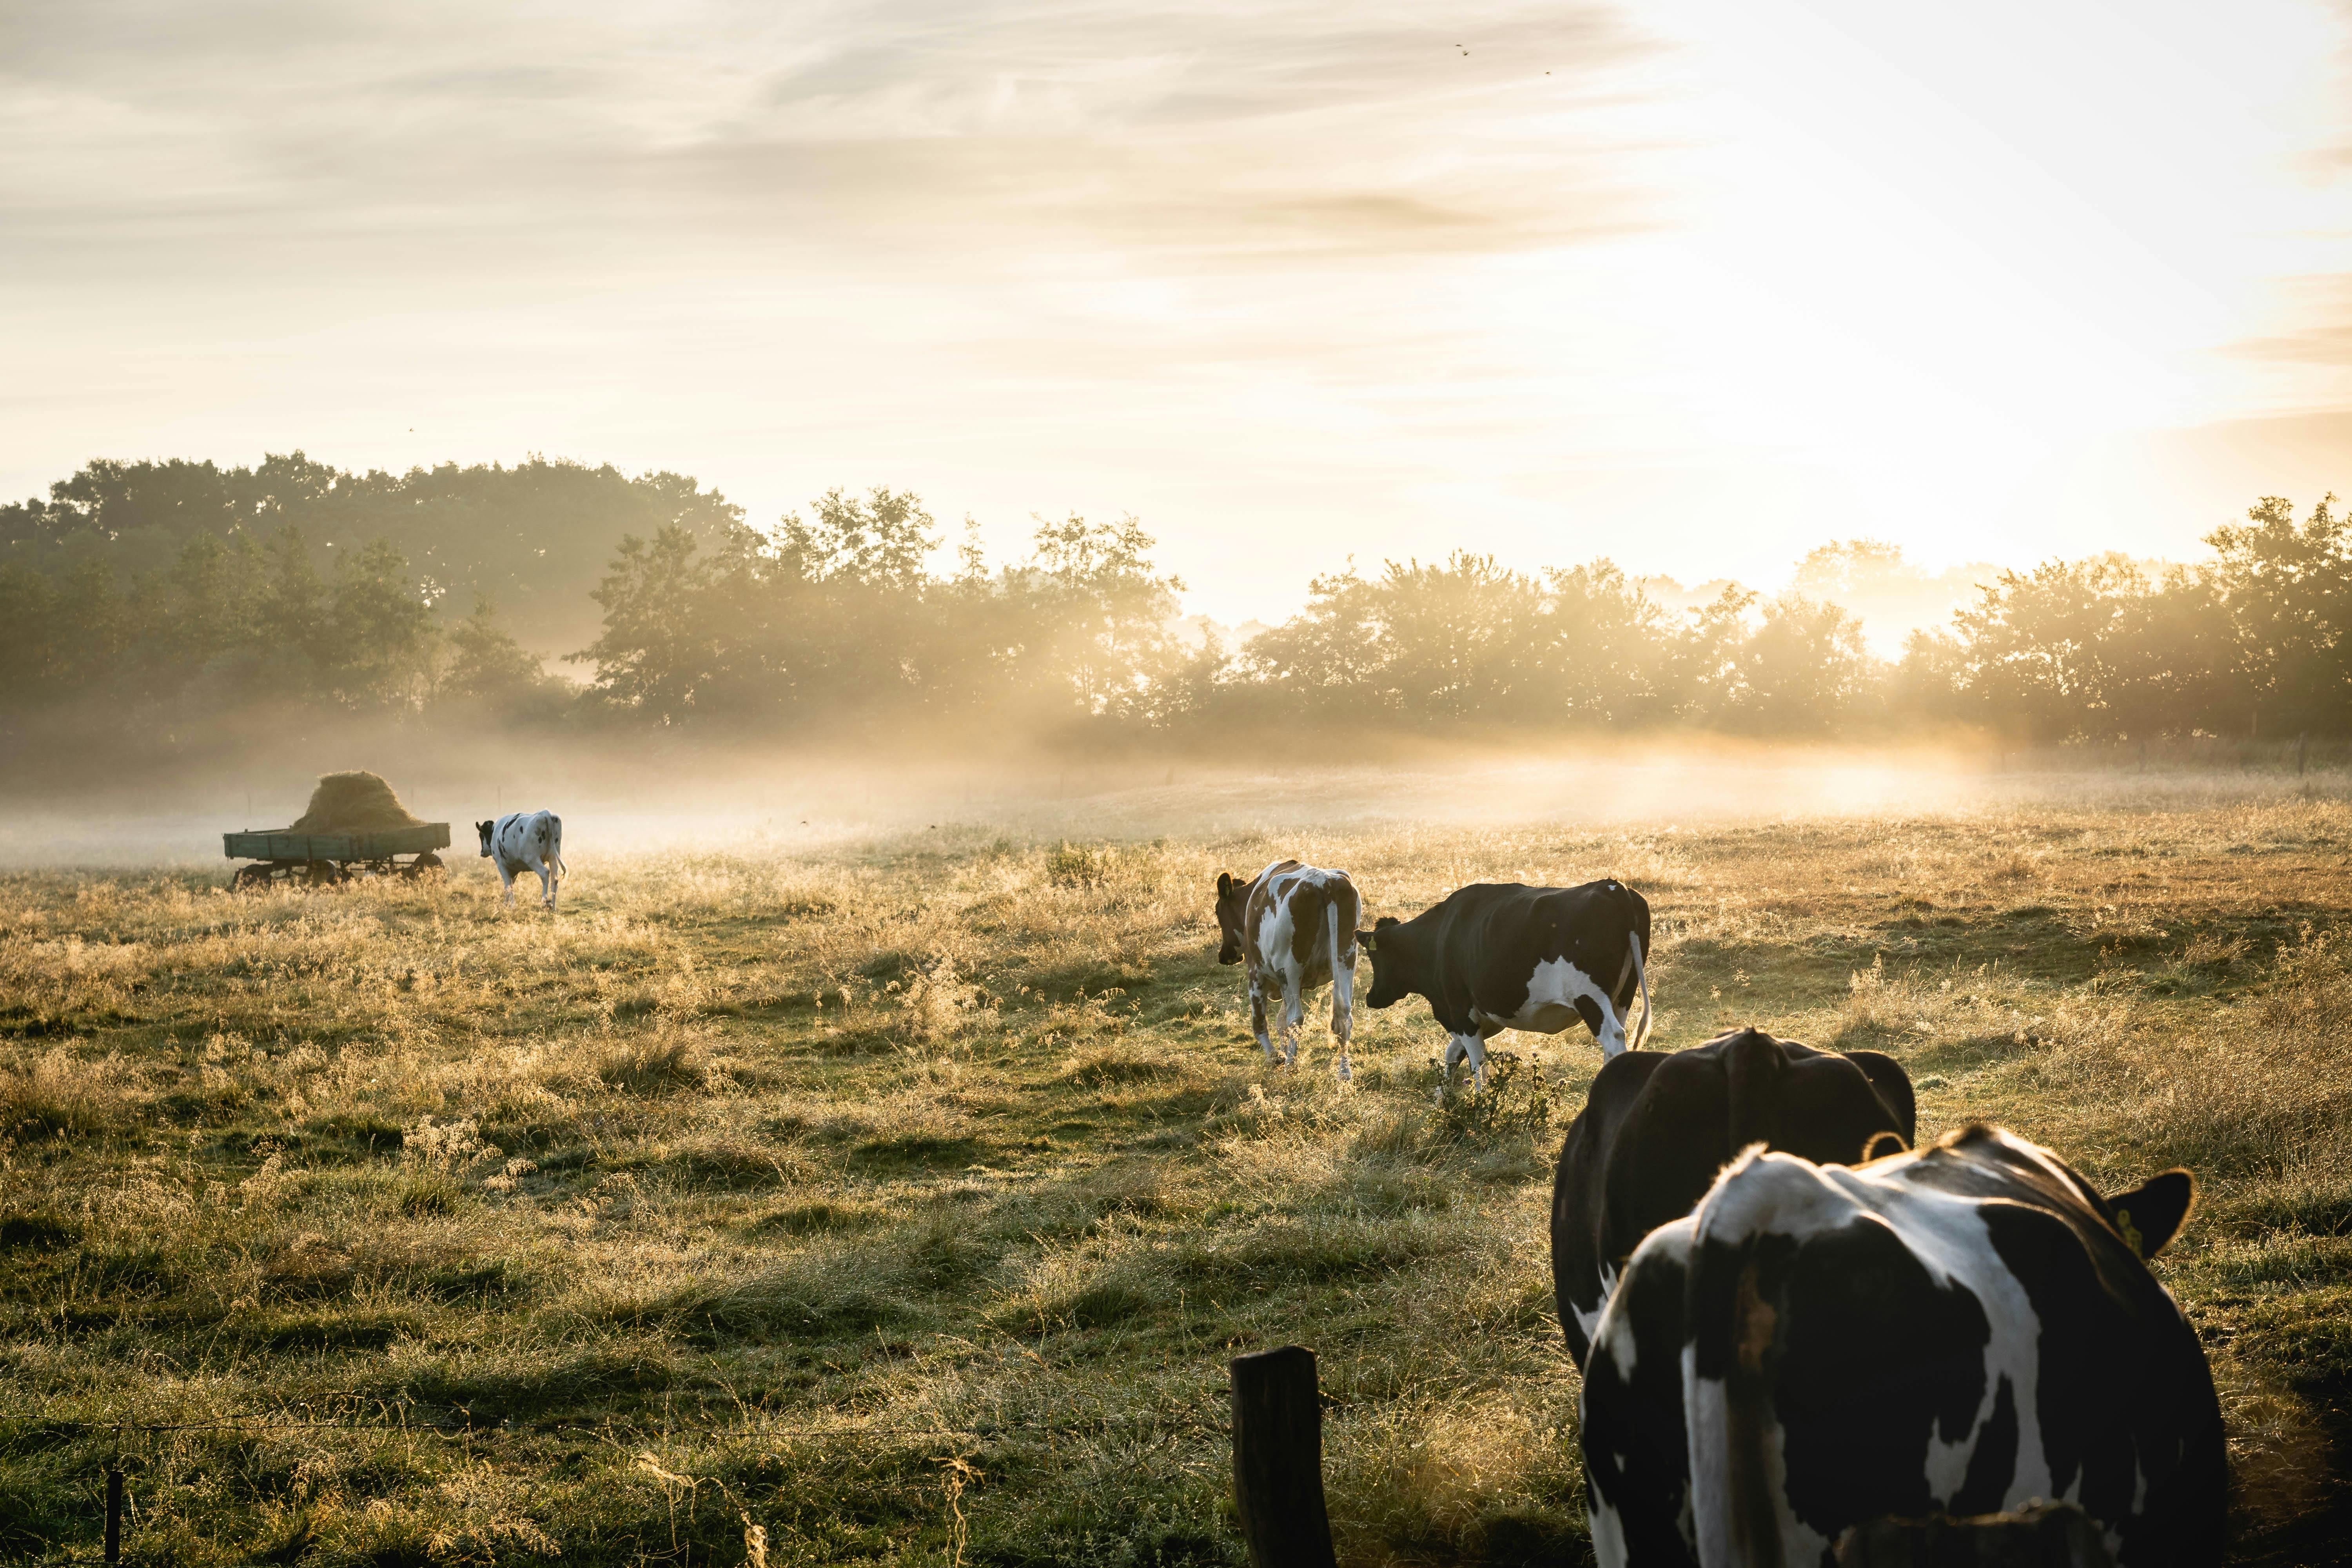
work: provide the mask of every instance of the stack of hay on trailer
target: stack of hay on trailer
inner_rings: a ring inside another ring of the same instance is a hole
[[[373,772],[359,770],[321,774],[304,815],[289,827],[289,833],[331,834],[421,826],[424,822],[408,811],[388,782]]]
[[[240,868],[232,879],[232,887],[257,889],[276,881],[329,885],[349,881],[354,874],[422,876],[444,864],[433,851],[450,846],[448,824],[425,822],[408,810],[386,780],[370,771],[349,771],[321,775],[303,816],[287,827],[225,834],[224,849],[227,858],[259,862]]]

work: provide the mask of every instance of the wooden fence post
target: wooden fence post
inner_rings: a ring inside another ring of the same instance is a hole
[[[106,1470],[106,1514],[104,1534],[104,1562],[111,1568],[120,1563],[121,1557],[121,1533],[123,1510],[123,1478],[118,1464],[110,1461]]]
[[[1336,1568],[1321,1475],[1320,1412],[1315,1355],[1304,1347],[1289,1346],[1236,1357],[1231,1363],[1235,1502],[1253,1568]]]

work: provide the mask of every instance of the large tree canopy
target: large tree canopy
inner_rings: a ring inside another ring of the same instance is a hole
[[[0,717],[53,710],[200,717],[259,703],[398,717],[451,705],[555,721],[807,737],[932,729],[1030,733],[1219,724],[1498,728],[1534,731],[1689,725],[1758,736],[1815,737],[1960,722],[2037,742],[2344,731],[2352,721],[2352,522],[2327,497],[2301,520],[2277,497],[2209,536],[2211,560],[2158,570],[2112,555],[1991,574],[1944,629],[1916,632],[1893,664],[1872,658],[1846,595],[1917,594],[1930,580],[1884,543],[1853,540],[1811,552],[1790,591],[1769,599],[1733,584],[1670,610],[1606,560],[1527,574],[1473,552],[1344,570],[1311,581],[1300,614],[1236,649],[1178,634],[1179,584],[1152,563],[1153,539],[1136,520],[1039,519],[1024,559],[992,570],[970,538],[947,559],[936,521],[912,492],[832,490],[764,531],[691,479],[557,463],[353,475],[293,454],[243,469],[185,462],[92,463],[38,500],[0,509]],[[579,684],[548,676],[548,649],[584,668]]]

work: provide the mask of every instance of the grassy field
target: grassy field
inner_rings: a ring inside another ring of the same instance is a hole
[[[1321,1043],[1296,1074],[1265,1068],[1248,1038],[1239,972],[1214,965],[1213,877],[1286,854],[1353,871],[1376,912],[1409,914],[1464,881],[1625,879],[1652,900],[1662,1049],[1748,1021],[1811,1043],[1889,1050],[1919,1084],[1923,1134],[1982,1116],[2043,1141],[2110,1185],[2184,1163],[2203,1184],[2200,1211],[2158,1268],[2205,1335],[2231,1424],[2242,1561],[2332,1561],[2347,1521],[2332,1500],[2352,1420],[2352,806],[2322,790],[2211,797],[2174,787],[1994,811],[1672,831],[1390,826],[1067,846],[965,825],[807,854],[610,859],[579,841],[562,912],[507,910],[473,861],[443,885],[230,897],[215,873],[16,873],[0,889],[0,1558],[94,1559],[105,1461],[119,1450],[130,1479],[131,1562],[1219,1563],[1242,1560],[1231,1522],[1223,1363],[1240,1350],[1301,1342],[1320,1355],[1331,1515],[1348,1563],[1571,1561],[1583,1552],[1573,1376],[1553,1318],[1545,1233],[1550,1159],[1600,1057],[1588,1037],[1505,1037],[1515,1056],[1486,1096],[1433,1102],[1437,1031],[1420,1003],[1362,1016],[1352,1089],[1333,1085]]]

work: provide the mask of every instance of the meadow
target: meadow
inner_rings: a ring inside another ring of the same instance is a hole
[[[2352,1431],[2352,807],[2336,776],[2308,782],[2116,781],[2007,804],[1668,827],[1380,821],[1097,838],[958,821],[818,846],[614,857],[574,835],[561,911],[499,908],[496,880],[469,858],[445,881],[231,896],[219,868],[0,874],[0,1559],[94,1561],[109,1459],[127,1472],[131,1563],[1209,1564],[1244,1560],[1231,1518],[1225,1360],[1294,1342],[1319,1353],[1330,1515],[1348,1564],[1570,1562],[1584,1553],[1573,1374],[1553,1316],[1546,1234],[1551,1159],[1601,1057],[1588,1036],[1506,1037],[1491,1089],[1436,1100],[1438,1032],[1420,1002],[1360,1016],[1354,1085],[1337,1087],[1313,1013],[1298,1072],[1266,1067],[1248,1036],[1240,972],[1214,964],[1213,879],[1286,854],[1352,871],[1376,913],[1410,914],[1464,881],[1624,879],[1652,901],[1659,1049],[1750,1022],[1811,1044],[1888,1050],[1914,1074],[1924,1135],[1982,1117],[2049,1142],[2105,1186],[2184,1163],[2201,1182],[2200,1210],[2156,1267],[2205,1338],[2231,1427],[2238,1562],[2315,1563],[2341,1557],[2352,1518],[2336,1499]]]

